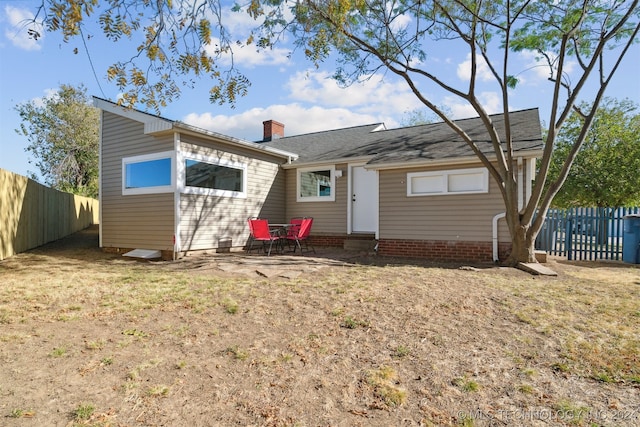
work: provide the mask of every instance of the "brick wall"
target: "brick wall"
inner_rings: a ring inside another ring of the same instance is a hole
[[[346,236],[313,235],[309,237],[309,243],[315,246],[338,247],[343,247]]]
[[[464,261],[469,262],[493,262],[493,251],[491,242],[438,241],[408,240],[397,240],[383,239],[378,241],[378,255],[392,257],[420,258],[428,260],[454,262]],[[338,247],[342,248],[346,239],[351,237],[344,235],[317,235],[309,237],[309,243],[314,246],[325,247]],[[510,243],[499,243],[499,260],[504,260],[508,257],[511,247]],[[125,253],[133,249],[121,248],[110,248],[104,247],[103,251],[109,253]],[[171,260],[173,255],[172,251],[161,251],[163,260]]]
[[[381,239],[378,245],[378,254],[382,256],[421,258],[438,261],[468,261],[493,262],[493,248],[491,242],[440,241],[406,240],[397,240]],[[499,258],[502,260],[506,259],[510,250],[510,244],[501,243],[499,246]]]

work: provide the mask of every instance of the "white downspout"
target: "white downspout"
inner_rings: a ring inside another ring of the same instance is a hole
[[[524,179],[524,171],[523,158],[518,156],[517,161],[517,186],[518,208],[518,212],[522,211],[524,204],[524,199],[523,195],[524,185],[523,187]]]
[[[492,226],[492,231],[493,253],[493,260],[495,263],[499,262],[498,249],[498,220],[506,216],[506,211],[498,214],[493,217]]]
[[[525,197],[523,202],[528,203],[531,197],[532,193],[532,182],[535,175],[536,169],[536,162],[535,158],[533,159],[529,159],[525,160],[525,173],[527,174],[526,179]]]
[[[173,261],[177,260],[182,249],[181,246],[181,205],[180,207],[181,194],[184,187],[184,161],[181,149],[181,136],[179,132],[174,132],[174,164],[173,171],[175,174],[172,178],[172,182],[175,186],[174,193],[174,225],[173,248]]]
[[[523,184],[524,178],[524,164],[522,157],[517,157],[517,187],[518,207],[519,211],[523,209],[524,205],[524,201],[525,195],[523,194],[524,190]],[[505,217],[507,213],[503,212],[498,214],[493,217],[492,224],[492,232],[493,254],[493,262],[499,262],[498,249],[498,220]]]

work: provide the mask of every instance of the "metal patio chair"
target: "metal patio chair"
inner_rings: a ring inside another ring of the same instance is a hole
[[[286,237],[289,243],[295,244],[294,253],[298,247],[303,254],[302,242],[308,252],[310,244],[309,246],[308,240],[312,226],[313,222],[313,217],[305,217],[301,219],[299,227],[294,225],[289,228],[289,231]],[[311,248],[315,254],[315,248],[311,245]],[[292,221],[296,220],[298,220],[295,217]]]
[[[255,242],[262,242],[263,251],[267,252],[267,255],[270,256],[274,243],[276,244],[276,251],[282,237],[280,235],[271,233],[269,227],[268,220],[257,218],[249,218],[248,222],[251,235],[251,243],[248,252],[250,253]],[[269,244],[268,252],[266,247],[267,241]]]

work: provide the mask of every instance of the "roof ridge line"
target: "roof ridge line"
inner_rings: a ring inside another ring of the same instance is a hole
[[[364,125],[358,125],[347,127],[331,129],[305,133],[293,135],[286,136],[276,139],[279,141],[285,140],[285,139],[301,137],[307,136],[324,133],[343,131],[347,130],[351,130],[359,128],[370,127],[384,125],[384,122],[378,122],[376,123],[372,123]]]

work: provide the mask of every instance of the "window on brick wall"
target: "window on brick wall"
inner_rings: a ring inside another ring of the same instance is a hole
[[[488,170],[485,168],[474,168],[470,169],[462,169],[439,171],[421,172],[407,173],[407,197],[438,195],[467,194],[487,193],[489,184],[488,177]]]

